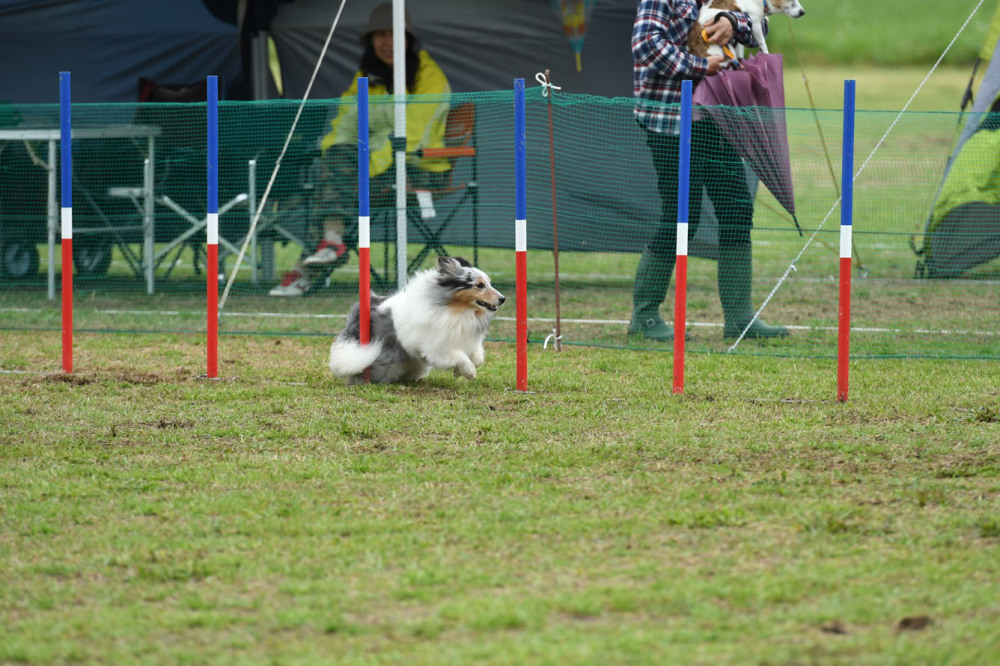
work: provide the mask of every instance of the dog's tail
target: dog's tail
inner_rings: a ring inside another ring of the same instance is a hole
[[[337,339],[331,346],[329,361],[329,367],[334,374],[342,378],[349,378],[360,374],[373,364],[381,352],[382,346],[380,342],[374,341],[366,345],[362,345],[358,342],[353,340],[341,340]]]

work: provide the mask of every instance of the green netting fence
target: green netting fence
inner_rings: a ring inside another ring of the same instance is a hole
[[[84,105],[73,106],[75,326],[77,331],[205,333],[205,103]],[[540,343],[554,332],[558,307],[563,344],[670,350],[672,346],[626,335],[639,256],[660,227],[661,203],[650,148],[633,115],[633,100],[558,93],[550,100],[537,87],[527,92],[529,330],[531,342]],[[904,113],[855,183],[852,354],[856,357],[929,357],[1000,358],[1000,263],[991,260],[948,280],[920,278],[918,249],[963,116],[955,113]],[[296,100],[220,103],[220,286],[229,280],[257,210],[258,224],[222,312],[221,334],[335,336],[357,294],[357,256],[335,270],[306,298],[277,298],[268,293],[313,243],[320,142],[343,101],[307,101],[265,202],[264,194],[301,103]],[[787,339],[742,341],[735,353],[835,357],[838,311],[840,153],[842,117],[840,110],[781,109],[762,113],[780,114],[786,126],[798,230],[790,214],[744,164],[737,165],[753,203],[752,272],[739,278],[750,286],[754,308],[770,297],[762,319],[790,328]],[[407,256],[413,270],[432,267],[441,251],[475,261],[510,298],[491,328],[491,339],[514,340],[514,178],[513,93],[452,94],[451,108],[466,104],[475,122],[470,154],[453,160],[448,187],[433,198],[433,213],[410,197]],[[0,136],[0,328],[6,330],[57,330],[61,326],[58,173],[58,106],[17,105],[4,111]],[[693,353],[727,351],[717,269],[719,237],[712,209],[731,203],[723,193],[701,207],[705,214],[690,247],[687,348]],[[375,290],[388,291],[396,286],[396,214],[391,197],[372,192],[372,254]],[[861,165],[900,114],[865,111],[856,114],[856,165]],[[673,319],[673,282],[659,311],[668,322]],[[970,231],[995,239],[996,216]],[[440,99],[410,98],[407,104],[440,104]],[[372,108],[392,100],[372,98]],[[558,237],[558,276],[553,248]]]

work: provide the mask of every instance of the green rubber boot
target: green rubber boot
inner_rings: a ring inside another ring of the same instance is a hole
[[[724,339],[736,339],[756,315],[751,298],[752,258],[752,245],[746,244],[729,247],[719,246],[718,275],[718,288],[724,316]],[[772,338],[789,336],[788,328],[778,326],[771,326],[758,319],[751,324],[744,337],[749,338]]]
[[[660,316],[659,308],[665,299],[676,259],[674,255],[663,257],[653,254],[647,246],[642,252],[636,274],[633,292],[633,311],[627,334],[631,336],[642,337],[653,341],[662,342],[673,341],[674,331]]]

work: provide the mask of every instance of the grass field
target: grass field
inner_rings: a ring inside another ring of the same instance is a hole
[[[1000,649],[1000,522],[1000,400],[995,363],[928,361],[854,363],[850,400],[836,403],[834,361],[706,355],[689,357],[685,395],[671,396],[669,355],[569,347],[560,354],[532,347],[528,394],[515,393],[513,346],[491,343],[479,379],[473,384],[442,373],[411,387],[342,387],[323,367],[326,339],[227,336],[218,382],[203,381],[203,347],[193,336],[82,335],[74,374],[0,373],[0,663],[87,663],[730,664],[989,664]],[[0,358],[20,358],[33,367],[60,352],[56,333],[6,332],[0,339]]]
[[[235,289],[222,322],[219,381],[204,380],[204,279],[184,264],[149,297],[116,255],[113,287],[77,281],[74,374],[60,373],[59,303],[46,298],[44,284],[0,285],[0,663],[5,664],[762,664],[993,664],[1000,649],[1000,340],[996,261],[967,280],[916,281],[908,238],[921,232],[957,123],[955,112],[983,34],[988,6],[925,87],[858,185],[850,400],[836,402],[836,197],[842,81],[856,82],[861,114],[856,158],[860,164],[919,86],[932,62],[976,3],[811,1],[806,18],[793,24],[814,100],[808,98],[783,16],[773,22],[769,44],[787,54],[786,96],[800,218],[808,233],[833,214],[763,316],[794,328],[780,345],[752,343],[724,355],[713,261],[691,260],[685,392],[672,396],[669,348],[644,349],[624,337],[635,255],[566,252],[561,260],[565,349],[541,349],[554,317],[554,266],[550,253],[531,253],[529,393],[514,391],[513,298],[494,324],[485,365],[474,383],[439,372],[417,385],[344,387],[324,368],[327,348],[356,289],[349,265],[320,296],[275,303],[264,286]],[[754,303],[761,303],[805,243],[767,192],[760,193],[755,230]],[[484,249],[480,262],[512,296],[510,252]],[[279,246],[279,269],[295,261],[298,249]],[[819,132],[834,155],[828,168]]]

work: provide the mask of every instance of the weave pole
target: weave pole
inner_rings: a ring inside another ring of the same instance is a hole
[[[359,265],[359,304],[360,344],[367,345],[370,341],[370,219],[369,194],[369,98],[367,77],[359,77],[357,87],[358,121],[358,168],[359,226],[358,243]]]
[[[72,204],[72,165],[71,76],[70,72],[60,72],[60,116],[61,218],[62,324],[62,366],[65,373],[73,373],[73,272],[72,229],[73,225]]]
[[[207,229],[207,370],[208,379],[218,379],[218,326],[219,322],[218,301],[218,283],[219,279],[218,262],[218,76],[207,76]]]
[[[682,86],[681,115],[679,156],[678,202],[676,244],[676,270],[673,375],[673,394],[682,394],[684,387],[685,336],[686,326],[686,306],[689,212],[690,166],[692,107],[692,82],[684,79]]]
[[[855,80],[844,80],[844,91],[842,169],[841,224],[840,231],[840,280],[838,326],[838,340],[837,401],[846,402],[848,394],[849,364],[850,311],[853,216],[853,199],[855,112]]]
[[[523,392],[527,391],[527,275],[526,188],[525,102],[524,89],[524,78],[514,79],[515,123],[515,218],[516,322],[516,390]]]

